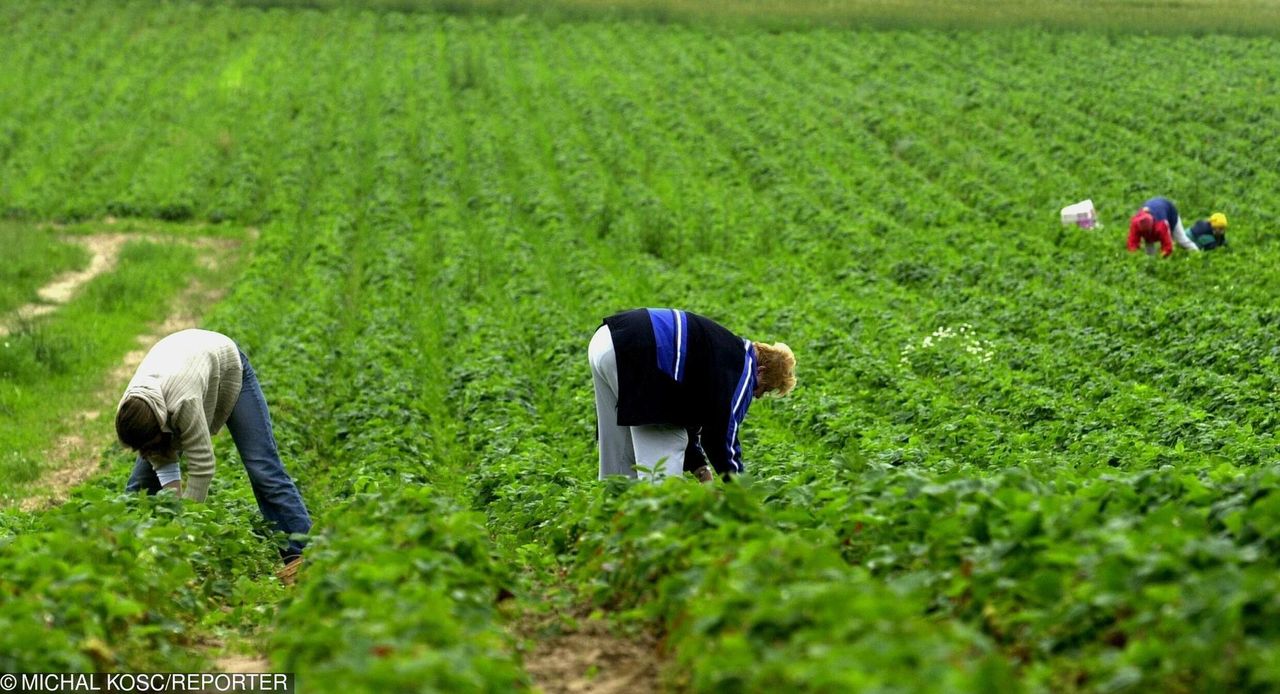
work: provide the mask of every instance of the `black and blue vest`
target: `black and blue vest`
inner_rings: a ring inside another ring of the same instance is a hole
[[[691,434],[684,467],[689,470],[702,466],[707,459],[720,474],[743,472],[738,431],[752,401],[755,385],[756,357],[753,344],[706,317],[676,309],[652,308],[627,311],[603,319],[611,334],[618,365],[618,424],[623,426],[666,425],[684,426]]]

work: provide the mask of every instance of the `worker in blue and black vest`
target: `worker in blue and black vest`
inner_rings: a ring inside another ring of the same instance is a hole
[[[588,354],[593,377],[597,413],[600,479],[613,475],[637,476],[636,467],[676,476],[692,471],[701,481],[710,481],[716,472],[725,477],[745,471],[738,432],[754,397],[770,394],[787,395],[795,386],[795,358],[789,347],[781,343],[768,344],[745,339],[705,317],[679,309],[635,309],[606,317],[590,342]]]

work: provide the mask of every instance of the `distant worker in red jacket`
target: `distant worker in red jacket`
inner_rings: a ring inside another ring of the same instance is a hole
[[[769,393],[784,396],[795,386],[795,357],[784,343],[767,344],[742,338],[708,318],[678,309],[653,308],[627,311],[605,318],[589,345],[589,360],[593,376],[597,414],[600,479],[613,475],[638,476],[635,467],[663,471],[668,476],[680,476],[687,470],[703,481],[744,472],[739,430],[753,399]]]
[[[1154,197],[1145,202],[1139,211],[1131,218],[1127,249],[1132,252],[1138,250],[1140,241],[1145,243],[1145,249],[1148,255],[1156,255],[1156,243],[1159,243],[1162,257],[1167,257],[1172,254],[1174,241],[1183,248],[1193,252],[1200,252],[1198,246],[1188,238],[1175,205],[1172,201],[1164,197]]]

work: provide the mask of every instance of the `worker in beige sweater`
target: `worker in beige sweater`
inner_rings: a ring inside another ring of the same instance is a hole
[[[126,446],[139,454],[126,490],[155,493],[168,488],[193,501],[204,501],[216,467],[211,437],[226,425],[242,459],[261,512],[270,523],[290,537],[281,554],[286,564],[295,568],[304,544],[291,536],[309,532],[312,523],[300,494],[280,459],[265,398],[248,358],[229,337],[215,332],[193,329],[177,332],[160,340],[146,355],[120,401],[116,419],[117,438]],[[180,455],[187,461],[187,484],[183,490],[178,462]]]

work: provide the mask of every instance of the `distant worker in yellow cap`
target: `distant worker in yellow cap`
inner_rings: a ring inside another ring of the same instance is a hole
[[[1189,236],[1199,249],[1206,251],[1226,246],[1225,231],[1228,225],[1226,215],[1220,212],[1215,212],[1206,220],[1199,220],[1193,225]]]

